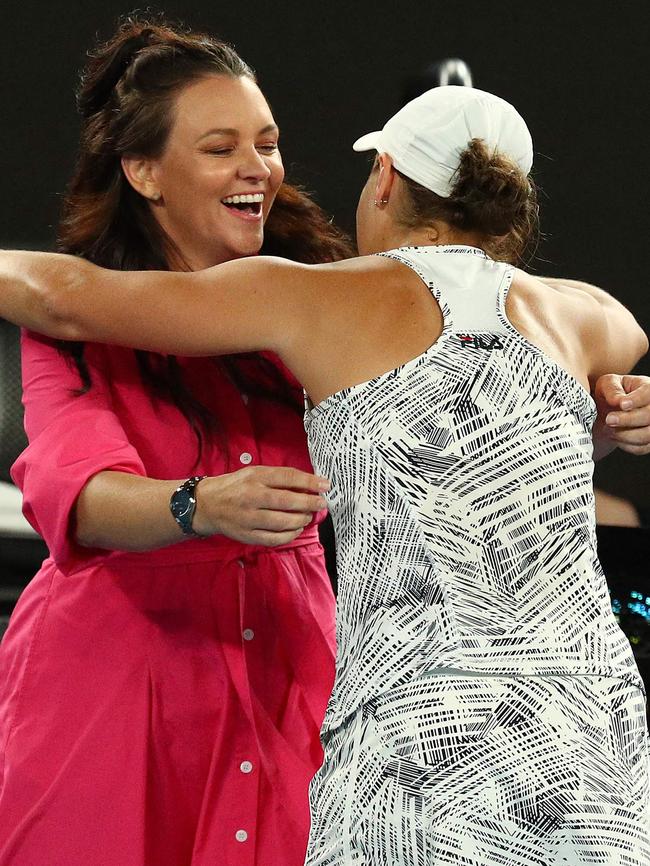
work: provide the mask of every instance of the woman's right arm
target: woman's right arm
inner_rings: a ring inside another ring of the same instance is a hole
[[[195,488],[196,506],[192,527],[201,537],[220,534],[247,544],[278,546],[294,540],[311,521],[315,513],[327,507],[320,494],[329,487],[324,480],[294,468],[257,466],[203,479]],[[139,477],[117,471],[103,471],[92,477],[81,490],[75,509],[76,541],[83,546],[134,551],[145,551],[176,543],[186,538],[172,516],[169,505],[171,494],[185,479],[170,481]]]
[[[94,364],[91,356],[102,350],[94,346],[86,353],[93,385],[86,394],[75,395],[80,384],[78,375],[52,342],[36,335],[23,334],[23,401],[25,405],[25,424],[30,444],[13,466],[13,478],[23,491],[25,516],[45,540],[54,559],[62,566],[87,557],[81,547],[128,550],[148,550],[178,542],[184,538],[169,509],[169,497],[183,479],[161,480],[149,478],[137,451],[130,443],[112,407],[110,391],[100,364]],[[317,510],[323,508],[318,478],[297,470],[278,467],[248,467],[233,473],[203,480],[197,488],[196,530],[202,534],[220,533],[245,542],[270,545],[281,544],[296,536]]]

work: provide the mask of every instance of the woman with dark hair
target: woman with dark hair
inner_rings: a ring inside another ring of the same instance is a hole
[[[21,597],[0,650],[0,865],[121,866],[268,864],[268,850],[282,851],[282,864],[303,863],[309,823],[307,785],[323,758],[318,735],[334,674],[334,600],[317,533],[323,510],[323,480],[313,476],[304,438],[302,389],[275,356],[256,353],[235,358],[191,359],[82,342],[60,344],[27,332],[23,339],[25,421],[30,444],[13,468],[29,520],[47,541],[51,556]],[[59,236],[59,249],[108,268],[197,270],[263,250],[305,262],[331,261],[350,255],[349,244],[307,196],[283,182],[277,127],[251,70],[226,43],[154,21],[128,19],[89,59],[78,97],[83,127],[78,164],[65,201]],[[191,523],[196,501],[202,514]]]
[[[263,257],[224,264],[198,274],[115,274],[82,261],[38,252],[0,255],[4,277],[0,308],[58,337],[108,339],[150,350],[205,354],[273,348],[303,383],[312,403],[306,417],[313,464],[333,482],[328,498],[335,525],[339,584],[337,674],[322,733],[326,758],[311,787],[312,823],[307,862],[313,866],[362,864],[498,866],[593,863],[640,866],[650,863],[650,796],[643,686],[629,645],[613,615],[596,548],[592,470],[595,383],[606,369],[629,370],[648,349],[648,340],[628,311],[607,294],[587,284],[549,285],[514,267],[536,230],[531,137],[520,115],[505,100],[469,87],[436,87],[404,107],[380,131],[360,138],[355,149],[379,151],[356,210],[360,258],[314,267]]]

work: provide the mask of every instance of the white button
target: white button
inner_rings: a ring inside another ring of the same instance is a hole
[[[248,628],[243,631],[243,638],[248,641],[252,640],[254,637],[254,632],[252,629]]]
[[[247,465],[251,463],[253,459],[251,454],[247,452],[243,452],[240,456],[240,462],[245,465]]]
[[[243,761],[240,765],[240,769],[242,773],[247,774],[251,773],[253,769],[253,764],[249,761]]]
[[[241,393],[242,403],[243,401],[244,405],[248,405],[249,401],[249,396],[246,394]]]
[[[244,842],[248,839],[248,834],[245,830],[241,829],[235,833],[235,837],[238,842]]]
[[[241,568],[243,569],[245,566],[244,562],[242,559],[238,559],[237,561],[237,565]]]

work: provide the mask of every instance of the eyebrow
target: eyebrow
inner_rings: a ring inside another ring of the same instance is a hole
[[[239,130],[234,128],[212,128],[206,132],[197,139],[197,142],[202,140],[207,137],[213,135],[235,136],[239,134]],[[279,131],[277,124],[272,123],[259,130],[257,134],[262,135],[271,132]]]

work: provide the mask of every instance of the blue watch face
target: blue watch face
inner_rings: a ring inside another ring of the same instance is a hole
[[[187,492],[183,490],[183,493],[178,495],[174,500],[172,509],[174,516],[181,518],[191,512],[193,504],[191,498]]]
[[[197,535],[192,528],[192,522],[196,506],[195,488],[199,481],[206,476],[194,476],[186,481],[178,488],[174,492],[170,500],[170,510],[173,516],[185,534],[192,536]]]
[[[171,504],[171,510],[173,515],[182,525],[190,521],[194,511],[195,503],[194,496],[187,489],[182,489],[174,493]]]

